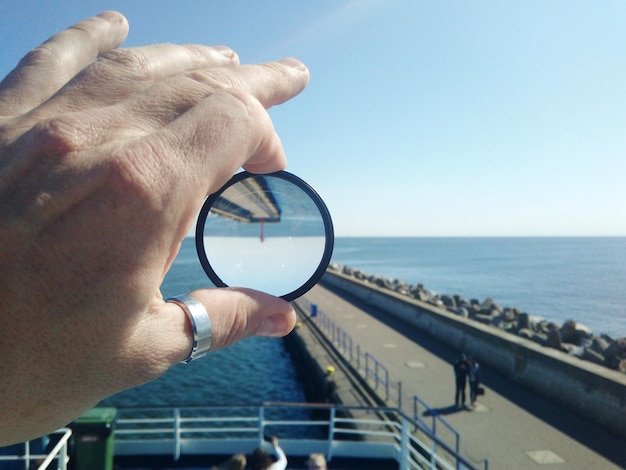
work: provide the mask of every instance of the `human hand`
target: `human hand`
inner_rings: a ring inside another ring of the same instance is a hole
[[[0,354],[0,403],[4,404],[0,430],[0,445],[32,438],[64,425],[107,396],[156,378],[189,355],[192,341],[190,325],[179,306],[164,302],[158,289],[206,195],[218,190],[240,166],[257,174],[284,169],[286,158],[266,110],[295,96],[308,84],[308,70],[294,58],[260,65],[240,65],[236,53],[224,47],[160,45],[118,50],[128,32],[128,23],[119,13],[107,12],[74,25],[29,53],[0,84]],[[281,336],[292,330],[296,317],[288,302],[253,290],[228,288],[192,292],[207,307],[213,326],[213,349],[222,348],[252,335]]]

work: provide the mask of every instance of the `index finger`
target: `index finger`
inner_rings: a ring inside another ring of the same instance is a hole
[[[128,32],[128,23],[125,17],[118,12],[106,11],[97,16],[82,21],[57,34],[27,54],[18,65],[0,84],[0,115],[19,115],[34,108],[46,100],[68,82],[81,70],[92,62],[100,55],[117,47],[126,39]]]

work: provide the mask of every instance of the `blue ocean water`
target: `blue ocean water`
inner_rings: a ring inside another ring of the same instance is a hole
[[[153,382],[117,394],[103,401],[102,406],[180,406],[234,404],[259,404],[263,402],[305,402],[306,398],[303,387],[298,380],[295,368],[282,340],[270,338],[248,338],[226,349],[213,352],[202,359],[187,365],[178,365]],[[198,260],[193,239],[185,239],[180,252],[162,284],[162,292],[165,298],[199,288],[212,286]]]
[[[366,272],[403,280],[411,284],[422,283],[427,289],[482,300],[489,296],[502,306],[518,307],[524,311],[560,323],[571,318],[585,324],[596,334],[606,333],[613,337],[626,336],[626,238],[336,238],[332,261],[360,269]],[[229,404],[257,404],[264,401],[305,402],[304,390],[297,377],[294,365],[281,340],[265,338],[250,338],[224,350],[213,352],[203,359],[186,366],[176,366],[157,381],[118,394],[104,401],[107,406],[127,406]],[[198,260],[193,239],[186,239],[162,286],[163,295],[167,297],[211,285]]]
[[[517,307],[526,312],[559,323],[572,319],[584,324],[597,334],[605,333],[613,337],[626,336],[626,237],[573,238],[566,237],[544,238],[487,238],[337,238],[332,261],[365,271],[414,284],[422,283],[424,287],[442,294],[458,294],[467,299],[476,298],[480,300],[490,297],[501,306]]]

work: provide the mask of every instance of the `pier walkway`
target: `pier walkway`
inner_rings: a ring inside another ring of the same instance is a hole
[[[418,414],[425,420],[435,412],[460,433],[460,454],[478,468],[482,468],[484,458],[488,459],[489,469],[613,469],[626,468],[626,441],[597,425],[580,418],[554,401],[550,401],[514,383],[483,367],[481,377],[486,392],[475,409],[459,409],[454,406],[454,380],[452,364],[459,352],[352,296],[317,284],[298,305],[309,307],[309,303],[315,304],[319,312],[332,319],[335,327],[340,328],[362,355],[368,353],[385,367],[390,381],[401,384],[389,398],[390,407],[399,405],[410,417],[414,414],[414,395],[422,399],[431,409],[418,408]],[[347,396],[351,395],[350,382],[338,381],[339,393]]]

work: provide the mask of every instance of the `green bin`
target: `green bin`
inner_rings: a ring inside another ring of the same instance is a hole
[[[114,444],[114,429],[117,412],[115,408],[103,408],[94,408],[72,423],[71,428],[73,432],[73,449],[71,457],[71,465],[74,470],[113,470]]]

